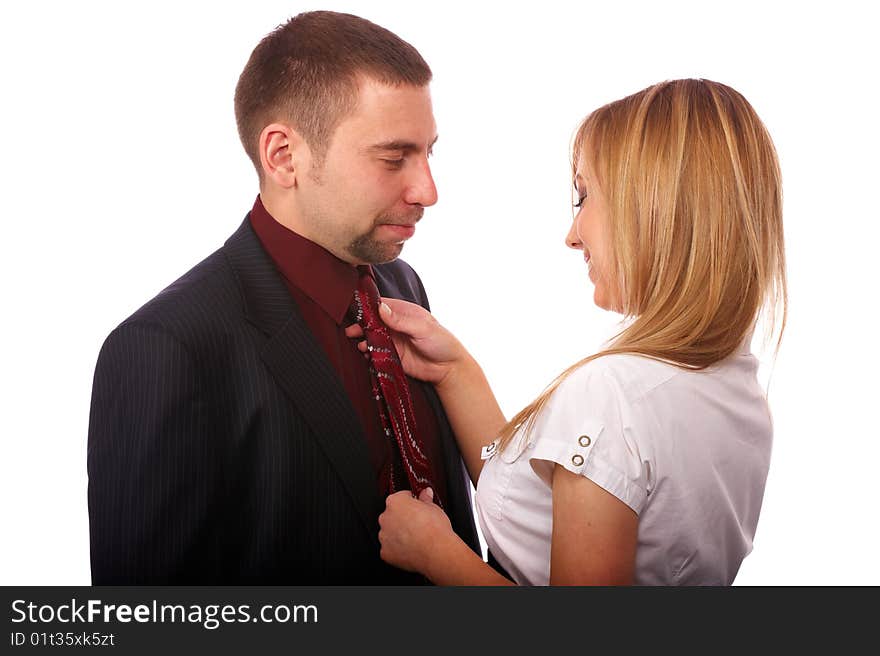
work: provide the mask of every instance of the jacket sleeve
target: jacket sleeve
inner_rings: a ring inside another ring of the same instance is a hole
[[[195,362],[182,343],[160,327],[129,322],[116,329],[105,342],[98,359],[93,385],[87,456],[92,578],[93,584],[163,584],[198,578],[197,571],[206,567],[206,522],[218,475],[207,405],[203,397],[204,383]]]

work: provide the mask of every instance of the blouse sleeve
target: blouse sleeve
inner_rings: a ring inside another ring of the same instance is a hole
[[[637,430],[628,425],[621,389],[597,359],[585,365],[571,374],[555,391],[536,422],[530,441],[530,463],[535,474],[549,487],[552,483],[552,473],[556,463],[578,475],[583,475],[619,499],[639,515],[647,499],[647,468],[637,441]]]

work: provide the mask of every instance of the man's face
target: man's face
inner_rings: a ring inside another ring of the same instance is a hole
[[[396,87],[365,79],[361,85],[357,108],[337,126],[320,167],[299,178],[297,184],[301,218],[315,241],[341,259],[353,264],[376,264],[390,261],[398,257],[406,240],[412,237],[425,207],[435,204],[437,195],[428,160],[437,137],[429,88],[404,85]]]

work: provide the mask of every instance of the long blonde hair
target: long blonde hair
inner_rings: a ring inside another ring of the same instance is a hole
[[[693,370],[701,370],[733,354],[752,331],[763,308],[773,332],[778,332],[777,349],[785,327],[787,300],[783,230],[781,177],[776,152],[769,134],[752,107],[741,94],[724,84],[698,79],[666,81],[597,109],[584,119],[575,136],[572,155],[572,177],[585,163],[593,173],[609,208],[607,231],[613,255],[608,276],[615,281],[627,326],[600,352],[576,363],[559,375],[535,400],[517,414],[500,432],[500,449],[505,449],[521,426],[530,431],[539,413],[562,381],[577,368],[598,357],[618,353],[636,354]]]

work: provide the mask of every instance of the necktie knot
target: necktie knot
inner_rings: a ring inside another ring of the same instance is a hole
[[[355,294],[354,308],[355,312],[355,319],[366,332],[378,330],[384,332],[387,336],[387,330],[379,318],[378,311],[380,300],[380,294],[368,267],[358,267],[359,275],[358,284]]]

